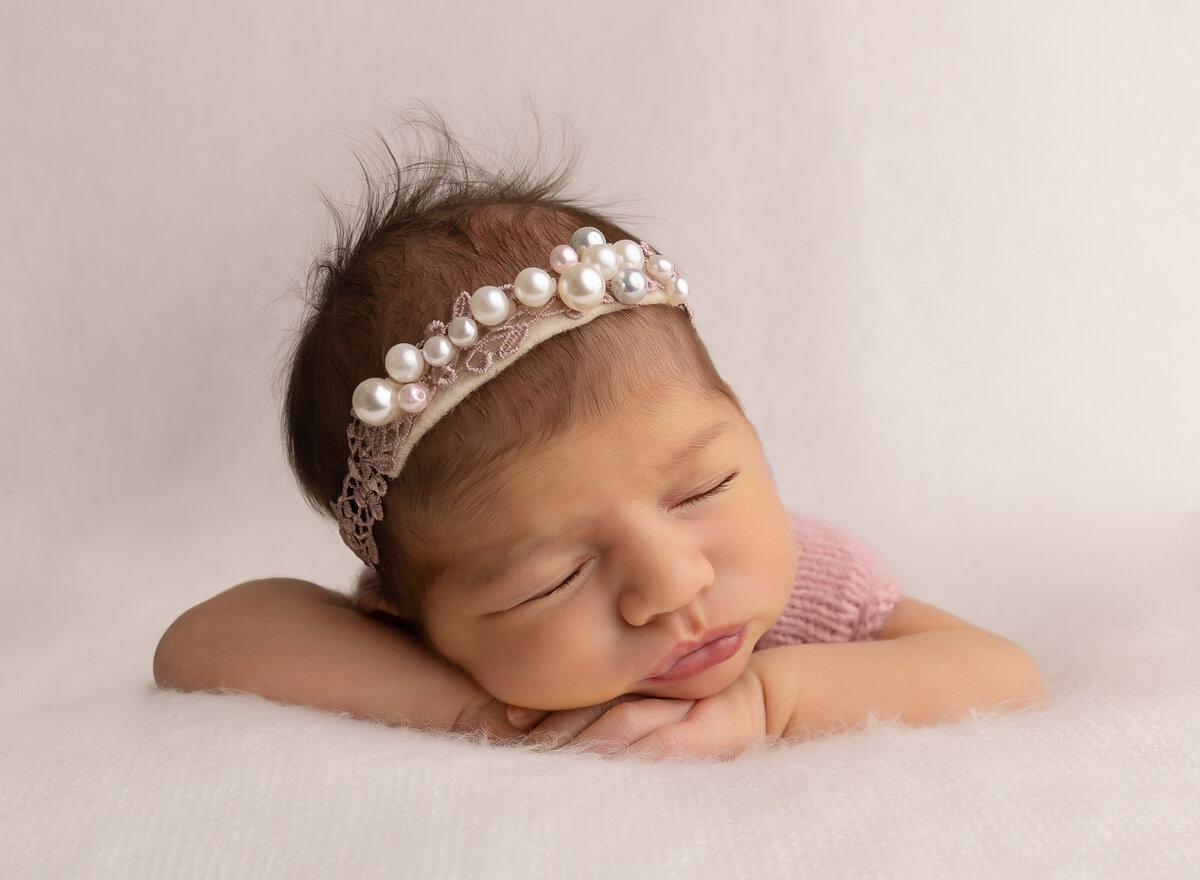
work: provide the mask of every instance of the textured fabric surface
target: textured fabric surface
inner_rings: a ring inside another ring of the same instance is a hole
[[[6,878],[112,877],[451,878],[608,877],[669,878],[752,877],[1192,877],[1200,856],[1200,768],[1194,735],[1200,724],[1200,667],[1195,632],[1168,630],[1131,636],[1116,633],[1084,640],[1078,654],[1049,672],[1050,707],[1040,712],[925,729],[877,728],[745,756],[727,764],[659,765],[502,748],[384,727],[244,696],[176,694],[132,684],[0,716],[0,849]]]
[[[855,641],[873,638],[882,627],[901,594],[900,585],[886,570],[874,552],[857,539],[843,531],[812,518],[792,512],[788,514],[796,536],[798,560],[795,587],[778,622],[760,638],[755,650],[790,644]]]

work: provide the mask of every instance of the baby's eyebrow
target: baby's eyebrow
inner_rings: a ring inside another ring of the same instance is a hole
[[[723,419],[710,425],[698,433],[686,444],[678,448],[664,464],[662,468],[662,473],[668,473],[672,471],[685,461],[693,457],[703,450],[732,426],[728,419]]]

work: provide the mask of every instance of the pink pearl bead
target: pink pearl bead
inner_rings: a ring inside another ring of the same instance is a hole
[[[558,245],[550,252],[550,265],[556,272],[560,274],[566,269],[578,262],[578,256],[575,250],[569,245]]]
[[[429,405],[430,391],[428,387],[421,383],[410,383],[401,387],[396,395],[398,406],[406,413],[418,413],[422,411]]]

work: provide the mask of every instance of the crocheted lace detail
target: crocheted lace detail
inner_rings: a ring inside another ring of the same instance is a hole
[[[405,418],[386,426],[375,427],[366,425],[352,415],[347,431],[350,449],[349,470],[343,484],[342,495],[330,507],[338,520],[341,538],[365,563],[373,568],[378,564],[378,552],[372,533],[374,523],[383,518],[382,499],[388,488],[387,476],[394,464],[396,450],[411,429],[412,419]]]

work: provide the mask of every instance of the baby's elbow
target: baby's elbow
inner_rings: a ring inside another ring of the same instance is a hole
[[[1041,670],[1035,661],[1025,652],[1021,650],[1024,660],[1023,684],[1024,690],[1024,705],[1038,705],[1043,703],[1045,699],[1045,689]]]
[[[1034,707],[1043,702],[1045,695],[1044,684],[1040,668],[1028,653],[1013,643],[997,638],[996,655],[991,662],[993,695],[989,703],[1002,709],[1013,710]]]
[[[226,686],[223,678],[228,672],[229,643],[237,622],[238,600],[254,584],[244,584],[209,599],[187,610],[170,625],[159,640],[153,659],[153,671],[156,684],[161,688],[188,691],[214,690]]]
[[[179,635],[178,630],[184,617],[179,617],[171,624],[160,638],[153,656],[153,673],[155,682],[158,687],[166,689],[176,688],[175,683],[178,677],[176,646]]]
[[[286,578],[265,578],[239,584],[189,609],[169,626],[158,643],[153,660],[154,679],[159,687],[186,691],[249,690],[256,692],[276,686],[281,675],[286,679],[289,657],[303,652],[308,632],[328,619],[328,607],[347,608],[347,599],[309,582]]]
[[[153,659],[153,672],[156,685],[161,688],[189,691],[203,689],[196,674],[200,667],[197,661],[199,652],[198,647],[201,623],[197,618],[202,607],[198,606],[184,613],[170,625],[159,640]]]

